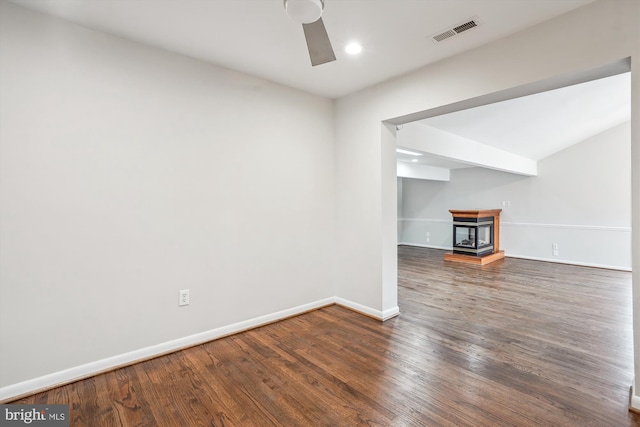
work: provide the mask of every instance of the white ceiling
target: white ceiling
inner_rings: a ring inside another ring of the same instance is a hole
[[[293,22],[286,16],[282,0],[10,0],[15,3],[96,29],[150,45],[159,47],[334,99],[502,37],[589,3],[594,0],[325,0],[323,19],[338,61],[311,67],[301,26]],[[430,36],[462,23],[476,16],[483,25],[439,43],[434,43]],[[360,40],[365,50],[357,57],[349,57],[342,49],[351,40]]]
[[[311,67],[301,26],[291,21],[285,14],[282,0],[9,0],[16,4],[128,39],[182,54],[326,97],[335,98],[346,95],[508,35],[589,3],[594,0],[325,0],[323,19],[338,61]],[[538,160],[629,118],[630,92],[627,74],[562,89],[431,118],[422,123],[498,148]],[[477,18],[482,25],[440,43],[433,42],[431,36],[471,19]],[[420,162],[449,168],[466,166],[451,160],[422,156]],[[352,40],[360,41],[365,49],[358,57],[351,57],[342,50]]]
[[[501,149],[535,160],[540,160],[556,152],[621,123],[630,120],[631,110],[630,72],[551,91],[461,111],[424,120],[425,124]]]
[[[537,94],[459,111],[422,120],[405,126],[426,125],[496,148],[534,160],[540,160],[617,125],[630,120],[631,116],[631,77],[629,72]],[[410,162],[417,160],[417,164],[424,164],[452,169],[469,166],[452,160],[433,157],[428,155],[417,157],[398,154],[398,160]]]

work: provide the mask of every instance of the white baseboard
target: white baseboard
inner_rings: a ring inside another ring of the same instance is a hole
[[[396,316],[400,313],[398,306],[383,311],[377,310],[349,300],[343,298],[337,297],[335,299],[336,304],[340,305],[352,310],[366,315],[373,318],[381,321],[385,321]]]
[[[383,321],[399,314],[398,306],[383,312],[339,297],[331,297],[288,309],[199,333],[121,354],[67,369],[0,388],[0,403],[9,401],[44,390],[76,381],[118,368],[214,340],[298,315],[323,307],[336,304],[377,319]]]
[[[634,412],[639,413],[640,413],[640,396],[635,395],[635,391],[633,386],[631,386],[630,390],[629,409]]]
[[[568,260],[564,260],[555,258],[535,257],[523,255],[514,254],[510,254],[506,253],[504,256],[514,258],[548,262],[561,264],[582,266],[587,267],[599,268],[606,269],[624,271],[630,272],[633,270],[630,268],[619,266],[608,265],[592,263],[588,263]]]
[[[381,321],[385,321],[397,316],[400,314],[399,306],[395,306],[395,307],[385,310],[382,312],[382,316]]]
[[[561,264],[582,266],[587,267],[601,268],[606,269],[631,272],[633,270],[627,267],[583,262],[559,259],[555,258],[537,257],[525,255],[513,254],[506,251],[505,256],[508,258],[514,258],[555,263]],[[444,247],[440,246],[419,244],[407,242],[399,242],[398,245],[420,247],[451,251],[453,247]]]
[[[330,297],[310,303],[214,329],[125,353],[71,368],[0,388],[0,403],[59,385],[66,384],[123,366],[129,365],[210,341],[281,320],[336,303],[336,297]]]
[[[398,242],[399,247],[400,245],[411,246],[428,248],[444,250],[452,250],[452,247],[448,247],[435,245],[430,245],[420,244],[408,242]]]

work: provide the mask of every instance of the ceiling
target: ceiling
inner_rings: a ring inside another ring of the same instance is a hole
[[[192,57],[325,97],[338,98],[511,34],[589,3],[594,0],[325,0],[323,19],[337,57],[337,61],[311,67],[301,26],[286,17],[282,0],[9,0],[16,4],[124,38]],[[538,160],[629,118],[630,92],[628,78],[624,75],[426,119],[423,124],[533,159]],[[469,20],[476,19],[480,26],[438,43],[430,37]],[[467,167],[453,159],[444,159],[426,155],[420,157],[420,162],[447,168]],[[359,41],[363,46],[362,54],[351,56],[342,50],[350,41]]]
[[[558,89],[433,117],[403,126],[429,126],[492,147],[538,161],[619,124],[631,120],[631,79],[630,72],[616,75]],[[469,167],[469,165],[448,159],[426,155],[417,157],[398,153],[399,161],[412,162],[451,169]]]
[[[554,17],[586,4],[594,0],[325,0],[323,19],[338,61],[311,67],[301,26],[287,17],[281,0],[10,0],[14,3],[128,39],[169,50],[326,97],[337,98],[505,36]],[[438,43],[430,37],[476,17],[482,25]],[[353,39],[363,44],[363,52],[355,58],[343,52],[344,46]]]

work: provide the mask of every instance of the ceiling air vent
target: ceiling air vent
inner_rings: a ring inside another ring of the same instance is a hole
[[[477,23],[473,20],[471,20],[452,29],[457,33],[457,34],[475,27],[477,27]]]
[[[479,26],[481,22],[476,16],[454,27],[440,32],[436,34],[431,36],[432,40],[435,42],[440,42],[447,39],[451,38],[463,32],[467,31],[471,29]]]
[[[433,36],[433,39],[438,42],[439,42],[448,38],[452,37],[456,35],[456,32],[452,30],[448,30],[444,32]]]

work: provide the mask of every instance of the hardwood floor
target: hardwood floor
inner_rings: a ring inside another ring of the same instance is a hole
[[[632,381],[631,273],[507,258],[484,267],[443,261],[443,251],[421,248],[399,247],[399,317],[381,323],[336,305],[51,390],[15,403],[69,403],[73,426],[359,426],[640,426],[640,417],[627,411],[629,387]]]

